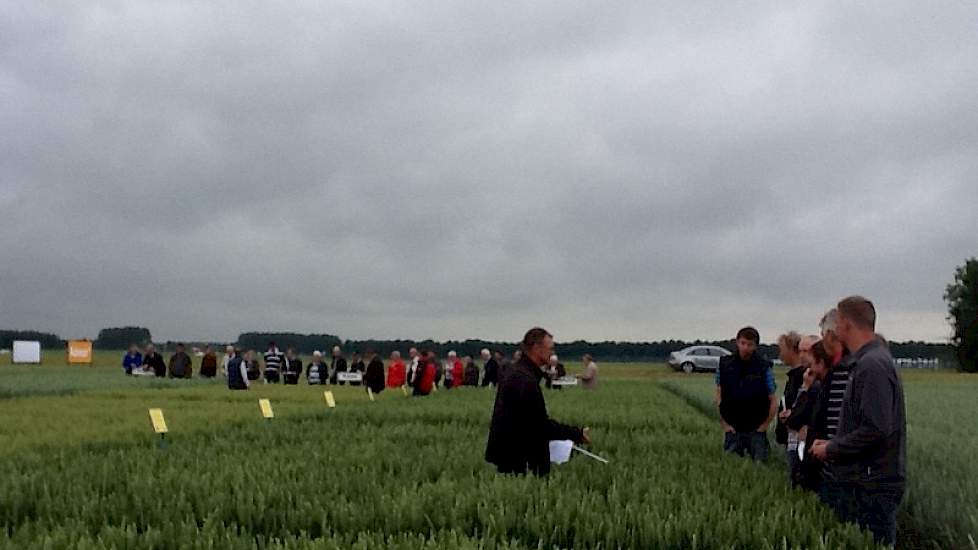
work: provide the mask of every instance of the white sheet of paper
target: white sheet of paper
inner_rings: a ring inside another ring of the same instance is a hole
[[[553,440],[549,442],[550,459],[552,463],[558,464],[562,464],[569,461],[573,446],[573,442],[570,440]]]
[[[798,444],[797,453],[798,451],[798,456],[800,460],[804,460],[805,452],[805,442],[801,440]]]

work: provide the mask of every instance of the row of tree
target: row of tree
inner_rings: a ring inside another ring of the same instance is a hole
[[[967,372],[978,372],[978,259],[972,257],[956,270],[953,282],[948,285],[944,297],[948,305],[948,318],[953,330],[950,344],[919,342],[891,342],[891,349],[895,357],[938,359],[945,363],[956,362],[960,369]],[[473,339],[447,342],[400,340],[344,340],[332,334],[316,334],[247,332],[240,335],[234,344],[244,349],[263,350],[271,340],[283,349],[293,346],[299,353],[310,354],[316,349],[328,353],[331,348],[339,344],[346,353],[373,351],[385,356],[396,350],[405,352],[412,347],[431,350],[442,356],[453,350],[460,355],[477,356],[483,348],[510,354],[518,348],[517,344]],[[588,353],[601,361],[637,361],[664,360],[672,352],[691,345],[718,345],[734,351],[733,341],[698,341],[665,340],[654,342],[594,342],[578,341],[556,344],[556,353],[566,360],[573,360]],[[127,348],[132,342],[142,346],[153,341],[148,328],[131,326],[102,329],[93,344],[98,349],[115,350]],[[44,348],[56,348],[64,345],[64,341],[54,334],[32,331],[0,330],[0,348],[10,349],[14,340],[38,340]],[[761,345],[760,352],[771,359],[777,356],[777,348],[773,345]],[[220,347],[223,343],[187,343],[201,346],[210,344]]]
[[[344,340],[333,334],[304,334],[289,332],[245,332],[232,344],[243,349],[265,350],[269,342],[275,342],[280,349],[294,348],[301,354],[309,354],[318,349],[327,355],[334,346],[340,346],[346,354],[374,351],[386,357],[394,350],[404,353],[411,348],[430,350],[441,356],[453,350],[460,355],[477,357],[483,348],[510,355],[519,348],[517,343],[472,339],[460,341],[454,340],[440,342],[432,340]],[[715,345],[734,350],[734,341],[697,341],[668,340],[652,342],[620,342],[614,341],[595,342],[579,341],[555,344],[555,352],[565,360],[574,361],[587,353],[603,361],[664,361],[671,352],[693,345]],[[132,326],[102,329],[92,345],[98,350],[121,350],[134,343],[142,347],[154,341],[148,328]],[[922,342],[896,342],[890,345],[896,357],[939,359],[943,362],[950,362],[956,357],[951,345]],[[31,331],[6,331],[0,331],[0,348],[10,348],[14,340],[39,340],[43,348],[54,349],[64,346],[64,341],[54,334]],[[760,352],[771,359],[777,357],[777,346],[770,344],[761,344]],[[188,346],[224,348],[223,342],[184,342]],[[175,342],[160,343],[166,349],[172,349]]]
[[[39,341],[43,348],[57,348],[63,346],[63,341],[55,334],[41,332],[30,330],[0,330],[0,349],[11,349],[14,341],[18,340],[35,341]]]

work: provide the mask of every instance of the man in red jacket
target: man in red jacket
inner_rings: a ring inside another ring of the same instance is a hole
[[[393,351],[390,357],[391,363],[388,369],[387,387],[394,388],[405,385],[406,381],[406,374],[405,365],[401,358],[400,351]]]

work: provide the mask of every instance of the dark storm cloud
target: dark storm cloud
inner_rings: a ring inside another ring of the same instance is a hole
[[[93,336],[100,326],[140,323],[160,337],[229,339],[249,329],[324,331],[347,337],[517,338],[529,324],[546,324],[563,339],[723,338],[750,321],[769,339],[785,327],[811,331],[824,310],[845,293],[862,292],[878,301],[882,331],[892,338],[942,339],[947,333],[941,294],[956,265],[976,252],[978,185],[978,10],[968,4],[787,5],[508,4],[480,6],[410,3],[304,3],[282,10],[265,3],[169,3],[5,5],[0,23],[0,247],[0,326],[54,330],[66,336]]]

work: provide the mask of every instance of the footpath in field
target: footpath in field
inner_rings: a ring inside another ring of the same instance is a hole
[[[906,396],[908,424],[908,489],[899,517],[898,548],[977,549],[978,535],[978,474],[978,433],[970,420],[978,416],[978,401],[973,397],[978,391],[978,377],[948,371],[942,372],[905,370],[901,372]],[[716,423],[716,412],[713,403],[714,386],[711,376],[672,376],[661,382],[662,386],[687,402]]]
[[[409,399],[386,392],[373,404],[357,389],[338,388],[339,407],[329,414],[314,388],[270,389],[277,417],[270,421],[260,419],[256,402],[259,392],[231,400],[216,387],[116,393],[119,402],[171,395],[187,408],[242,410],[216,418],[208,429],[172,430],[170,447],[161,451],[150,434],[69,447],[55,453],[8,453],[1,455],[0,547],[101,548],[412,548],[423,547],[535,548],[540,547],[871,548],[869,537],[852,527],[839,524],[809,495],[787,489],[779,470],[721,455],[714,423],[671,392],[650,381],[608,381],[599,392],[548,392],[551,413],[565,421],[592,425],[599,452],[613,460],[607,467],[579,457],[556,469],[549,479],[498,476],[482,459],[493,394],[485,389],[445,391],[424,399]]]

